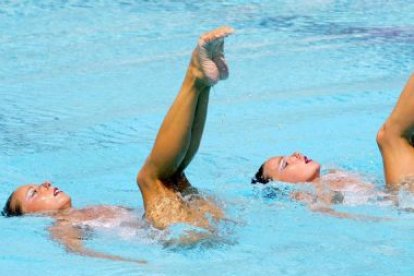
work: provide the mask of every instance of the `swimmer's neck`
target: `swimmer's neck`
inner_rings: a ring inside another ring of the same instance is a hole
[[[47,215],[56,219],[69,216],[75,212],[79,210],[71,206],[64,209],[59,210],[52,212],[44,213]]]
[[[311,184],[320,184],[322,180],[322,176],[319,176],[315,178],[312,180],[308,182]]]

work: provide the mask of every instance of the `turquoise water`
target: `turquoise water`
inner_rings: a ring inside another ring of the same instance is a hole
[[[101,275],[122,274],[191,275],[205,273],[213,275],[294,274],[327,275],[413,275],[414,215],[393,206],[375,203],[352,206],[336,206],[337,210],[388,217],[391,221],[371,222],[343,220],[310,212],[307,208],[284,197],[265,197],[266,190],[250,186],[250,178],[264,159],[274,154],[286,154],[299,150],[330,168],[340,168],[359,173],[376,184],[380,190],[384,185],[381,160],[375,144],[376,131],[391,110],[406,80],[414,67],[414,3],[407,1],[336,1],[332,0],[270,1],[225,1],[206,3],[195,1],[39,1],[1,1],[0,8],[0,201],[4,202],[14,187],[23,183],[38,182],[48,179],[70,194],[76,207],[102,204],[132,207],[138,216],[143,214],[141,196],[135,184],[135,175],[149,151],[161,121],[180,86],[191,51],[200,33],[223,24],[232,25],[238,31],[225,42],[231,77],[214,88],[205,135],[199,152],[187,172],[193,184],[222,202],[227,214],[238,223],[221,225],[222,241],[185,248],[165,248],[155,237],[151,230],[116,227],[100,231],[85,242],[88,247],[109,253],[148,260],[148,264],[140,266],[88,258],[68,253],[50,238],[46,230],[53,220],[44,217],[0,218],[0,274],[21,275]]]

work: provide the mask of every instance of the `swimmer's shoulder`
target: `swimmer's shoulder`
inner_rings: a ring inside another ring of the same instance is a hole
[[[354,191],[367,190],[371,190],[375,189],[375,185],[366,180],[360,175],[354,172],[350,172],[341,170],[333,169],[335,170],[330,170],[324,175],[322,180],[325,184],[329,186],[329,189],[333,191],[344,192]]]
[[[68,212],[62,213],[57,215],[55,219],[62,220],[68,220],[73,222],[80,221],[99,219],[107,219],[114,218],[132,213],[134,213],[134,209],[132,208],[122,206],[102,205],[96,205],[94,206],[88,206],[78,209],[73,209]]]

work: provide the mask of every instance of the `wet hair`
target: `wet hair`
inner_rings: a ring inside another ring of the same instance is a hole
[[[267,184],[272,179],[264,177],[263,173],[264,167],[265,164],[262,164],[258,170],[255,175],[251,180],[251,184],[255,184],[259,183],[263,184]]]
[[[9,197],[1,213],[3,216],[10,217],[15,216],[19,216],[23,215],[23,213],[20,205],[16,206],[13,208],[11,207],[11,203],[14,195],[14,191]]]

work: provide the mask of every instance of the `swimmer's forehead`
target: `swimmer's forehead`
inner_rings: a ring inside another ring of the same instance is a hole
[[[21,191],[28,190],[26,189],[34,188],[38,186],[37,184],[27,184],[20,186],[15,190],[16,192]]]
[[[36,188],[39,185],[33,184],[27,184],[25,185],[20,186],[15,190],[14,195],[15,197],[26,196],[28,192],[32,189]]]

